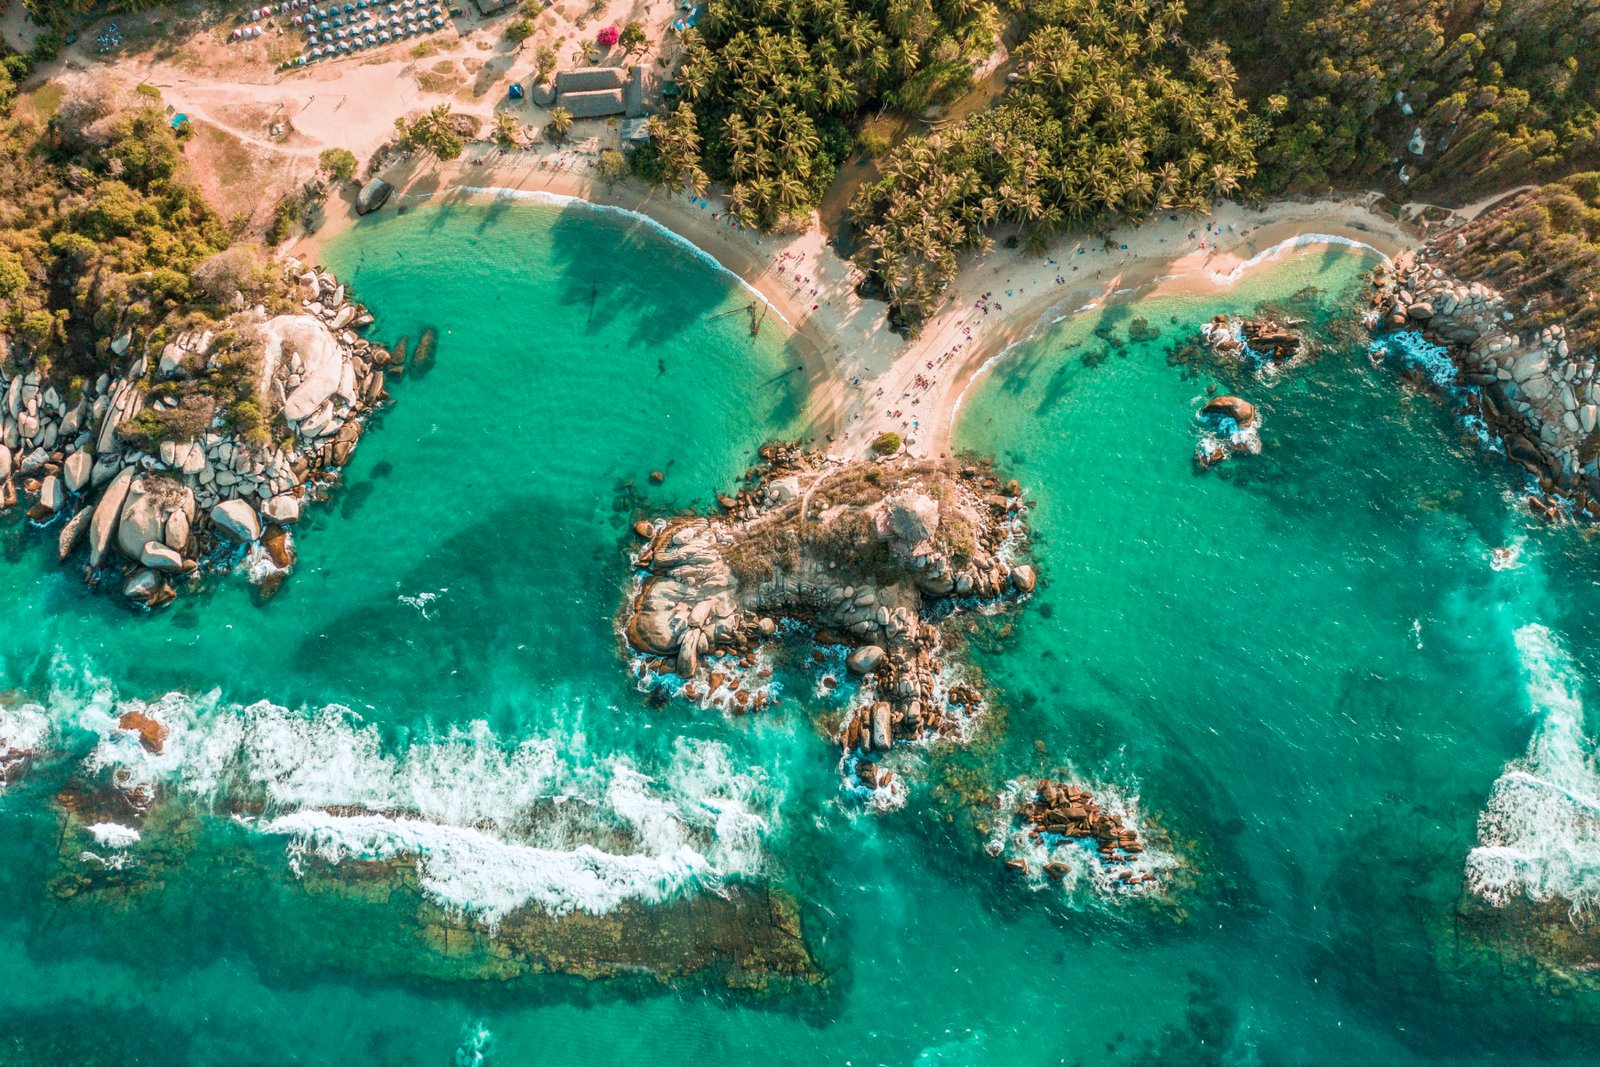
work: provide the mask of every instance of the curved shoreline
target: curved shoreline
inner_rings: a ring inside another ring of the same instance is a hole
[[[1040,310],[1027,331],[996,350],[991,346],[976,350],[970,359],[962,363],[952,379],[951,391],[954,395],[947,420],[947,445],[953,437],[955,425],[962,406],[974,386],[1001,363],[1017,347],[1037,339],[1049,329],[1076,315],[1103,308],[1114,303],[1137,302],[1170,291],[1193,291],[1206,287],[1221,292],[1237,285],[1256,269],[1288,255],[1318,247],[1343,246],[1354,252],[1366,251],[1385,263],[1392,262],[1393,256],[1374,245],[1342,234],[1309,232],[1287,237],[1239,262],[1225,272],[1213,271],[1203,274],[1185,273],[1162,275],[1150,287],[1120,289],[1051,317],[1051,306]],[[1202,281],[1205,285],[1177,284],[1187,281]]]
[[[458,190],[471,196],[491,199],[540,203],[564,208],[573,207],[617,215],[646,223],[655,233],[685,250],[716,270],[733,278],[740,286],[767,305],[792,330],[793,324],[765,293],[693,241],[648,215],[635,210],[574,195],[542,190],[527,190],[495,186],[491,187],[459,186]]]
[[[402,209],[424,204],[441,206],[478,201],[524,201],[612,212],[688,249],[737,280],[780,317],[807,380],[807,444],[850,458],[868,455],[871,441],[883,432],[898,432],[914,455],[948,454],[956,416],[972,384],[999,363],[999,357],[1057,320],[1114,301],[1137,300],[1166,291],[1225,291],[1256,267],[1298,248],[1343,244],[1389,258],[1420,243],[1413,231],[1370,211],[1360,199],[1271,203],[1255,209],[1223,202],[1205,219],[1169,215],[1099,237],[1061,238],[1044,254],[1001,248],[969,261],[917,338],[908,340],[887,329],[884,304],[857,295],[860,272],[836,252],[816,222],[799,234],[764,234],[729,224],[719,195],[695,201],[627,179],[606,183],[593,174],[598,153],[550,146],[505,153],[479,141],[459,161],[443,166],[414,159],[384,172]],[[287,250],[306,260],[355,221],[353,207]]]

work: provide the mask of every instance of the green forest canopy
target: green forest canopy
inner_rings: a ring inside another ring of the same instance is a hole
[[[686,57],[677,77],[694,121],[699,160],[681,159],[672,177],[682,177],[685,164],[695,163],[711,178],[732,183],[731,213],[750,224],[769,228],[816,205],[854,141],[849,121],[860,112],[886,105],[911,114],[966,89],[974,60],[992,51],[998,36],[998,15],[989,0],[712,0],[698,28],[685,34]]]
[[[850,209],[862,239],[855,263],[886,293],[896,316],[912,328],[930,313],[939,294],[957,272],[957,253],[984,246],[988,228],[1001,223],[1018,226],[1027,240],[1041,241],[1067,228],[1079,229],[1142,219],[1155,210],[1203,211],[1214,198],[1234,193],[1254,172],[1254,136],[1232,91],[1233,73],[1223,49],[1196,50],[1179,39],[1181,4],[1137,4],[1114,0],[1045,0],[1030,6],[1030,31],[1019,52],[1020,79],[997,104],[947,133],[909,139],[890,153],[881,179],[863,188]]]
[[[8,359],[17,364],[86,375],[113,368],[108,345],[113,334],[131,330],[147,339],[193,316],[221,316],[236,289],[252,290],[260,284],[257,270],[220,272],[218,255],[232,243],[227,229],[189,181],[177,138],[157,98],[107,83],[82,83],[69,89],[47,127],[8,112],[0,116],[0,332],[9,338]]]
[[[1306,0],[1194,0],[1192,17],[1181,0],[1047,0],[998,6],[988,0],[710,0],[701,31],[686,34],[682,106],[654,124],[654,145],[641,155],[641,172],[669,184],[729,181],[733,215],[770,229],[817,205],[864,118],[883,107],[910,116],[960,94],[1006,18],[1018,38],[1015,85],[995,105],[944,131],[900,143],[885,162],[882,179],[861,191],[851,212],[866,240],[857,261],[913,328],[955,273],[957,254],[982,247],[996,224],[1018,225],[1025,240],[1041,241],[1063,228],[1092,229],[1164,209],[1201,210],[1219,194],[1271,195],[1360,186],[1447,202],[1600,164],[1600,6],[1595,0],[1359,0],[1334,5]]]
[[[1482,280],[1500,290],[1525,324],[1538,328],[1556,324],[1564,326],[1569,345],[1575,350],[1594,351],[1600,344],[1600,303],[1595,297],[1600,285],[1600,174],[1586,171],[1521,194],[1503,206],[1494,208],[1465,228],[1463,242],[1442,242],[1432,258],[1459,276]]]

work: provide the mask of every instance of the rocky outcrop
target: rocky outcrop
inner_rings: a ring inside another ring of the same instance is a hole
[[[1223,395],[1210,400],[1201,410],[1201,415],[1229,419],[1241,428],[1247,428],[1253,425],[1256,419],[1256,410],[1253,404],[1239,397],[1231,395]]]
[[[941,670],[943,622],[975,603],[1023,595],[1037,582],[1031,567],[1015,560],[1025,543],[1020,486],[1000,483],[984,466],[939,460],[898,459],[847,463],[770,445],[739,495],[725,499],[723,516],[667,520],[636,558],[645,575],[624,616],[623,631],[629,644],[658,668],[691,682],[705,674],[720,679],[714,657],[740,657],[776,634],[781,620],[802,625],[823,642],[849,646],[848,670],[861,679],[859,698],[837,735],[846,754],[889,750],[899,741],[956,736],[960,724],[982,705],[974,689],[946,681]]]
[[[1245,319],[1219,314],[1201,329],[1203,340],[1219,356],[1235,360],[1246,359],[1258,364],[1282,363],[1294,358],[1305,350],[1305,341],[1295,330],[1303,321],[1292,319],[1281,321],[1271,318]]]
[[[1541,492],[1574,498],[1582,510],[1600,518],[1600,371],[1593,352],[1575,350],[1559,323],[1528,330],[1520,326],[1517,312],[1501,292],[1481,282],[1459,279],[1433,263],[1437,243],[1465,241],[1463,234],[1444,234],[1377,273],[1372,301],[1379,332],[1416,331],[1426,340],[1443,347],[1456,367],[1455,383],[1466,406],[1481,417],[1499,437],[1508,458],[1523,467],[1540,485]]]
[[[1135,827],[1113,811],[1105,810],[1090,791],[1073,782],[1041,779],[1031,788],[1014,797],[1010,818],[1019,820],[1026,839],[1043,847],[1040,868],[1049,879],[1059,881],[1073,872],[1070,863],[1050,857],[1061,855],[1055,846],[1072,841],[1092,843],[1095,862],[1113,874],[1117,885],[1131,887],[1155,880],[1153,872],[1133,870],[1130,864],[1146,850]],[[1015,857],[1006,860],[1007,868],[1025,876],[1035,873],[1027,858]],[[1004,856],[1004,836],[991,839],[990,855]],[[998,802],[1003,807],[1007,801],[1003,795]]]
[[[128,599],[147,606],[168,602],[177,590],[171,580],[232,563],[237,543],[256,541],[266,529],[298,522],[303,501],[355,448],[368,413],[388,399],[382,384],[390,354],[355,334],[374,320],[330,274],[290,261],[288,283],[302,287],[302,313],[269,316],[263,306],[238,312],[216,328],[184,331],[159,346],[131,330],[117,336],[127,368],[72,387],[56,386],[34,370],[9,374],[0,367],[0,507],[17,502],[17,482],[31,496],[27,516],[37,524],[62,523],[56,546],[63,562],[87,543],[87,579],[96,584],[113,568]],[[238,359],[240,336],[247,336],[261,362],[255,400],[265,426],[233,426],[220,415],[183,419],[178,394],[209,404],[206,375],[225,359]]]
[[[384,204],[392,193],[392,186],[381,178],[372,178],[358,193],[355,206],[358,213],[364,215],[376,210]]]

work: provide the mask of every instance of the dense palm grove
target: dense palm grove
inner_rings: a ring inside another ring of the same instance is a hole
[[[1122,0],[1052,0],[1029,5],[1029,34],[1019,53],[1020,79],[999,103],[948,133],[907,140],[888,159],[883,178],[861,190],[850,210],[863,239],[855,261],[887,295],[896,318],[912,328],[925,317],[957,271],[957,253],[982,247],[995,224],[1018,226],[1024,239],[1039,242],[1062,231],[1142,219],[1155,210],[1202,211],[1214,198],[1235,192],[1254,172],[1253,137],[1231,89],[1234,74],[1221,50],[1198,51],[1177,41],[1183,10],[1180,4],[1140,4]]]
[[[678,76],[698,143],[697,159],[669,149],[674,177],[688,169],[732,184],[731,209],[735,216],[767,229],[817,204],[855,138],[848,121],[863,110],[886,105],[912,114],[966,89],[974,60],[991,52],[997,40],[997,13],[986,0],[717,0],[709,6],[699,28],[685,34],[686,56]],[[689,131],[687,117],[678,116],[673,147],[678,149]]]
[[[686,102],[657,123],[640,171],[667,183],[728,181],[734,217],[767,229],[815,207],[865,117],[885,108],[910,117],[961,92],[978,57],[990,51],[1001,14],[1014,22],[1015,82],[995,105],[948,129],[900,142],[884,162],[882,178],[861,190],[851,210],[862,246],[856,260],[905,325],[915,328],[956,272],[959,254],[983,247],[999,227],[1035,243],[1063,230],[1092,230],[1161,210],[1202,210],[1214,197],[1368,187],[1449,202],[1600,163],[1599,7],[1590,0],[1362,0],[1332,5],[1303,0],[1196,0],[1189,19],[1180,0],[1056,0],[996,7],[986,0],[951,3],[832,0],[710,0],[701,33],[690,32],[680,76]]]

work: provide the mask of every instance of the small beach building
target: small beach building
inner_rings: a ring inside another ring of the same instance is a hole
[[[648,117],[625,118],[621,124],[620,133],[622,142],[627,145],[641,145],[647,143],[651,140]]]
[[[595,90],[560,94],[558,101],[559,105],[567,109],[574,119],[606,117],[616,115],[622,115],[626,109],[622,88],[605,90]]]
[[[628,72],[621,67],[595,67],[557,72],[555,80],[555,86],[558,96],[565,94],[602,90],[621,90],[628,81]]]
[[[487,16],[501,11],[511,6],[514,0],[474,0],[480,14]]]

